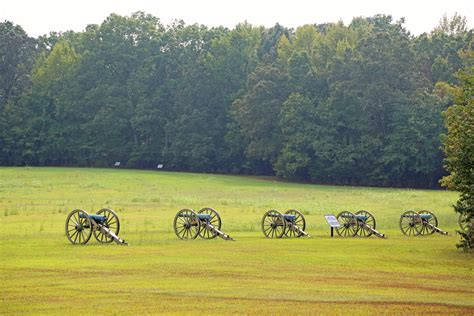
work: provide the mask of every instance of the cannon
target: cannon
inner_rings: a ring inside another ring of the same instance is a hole
[[[336,218],[340,224],[340,227],[336,227],[336,231],[339,236],[344,237],[352,237],[356,236],[363,237],[370,237],[372,234],[380,238],[386,238],[385,234],[383,234],[376,230],[376,221],[374,216],[368,211],[364,210],[361,210],[354,213],[347,211],[343,211],[338,214]]]
[[[67,239],[73,244],[86,244],[90,239],[93,233],[96,240],[101,243],[110,243],[114,241],[118,244],[127,245],[127,243],[122,239],[118,237],[120,229],[120,222],[116,213],[110,209],[105,208],[100,210],[95,214],[89,214],[85,211],[81,209],[74,210],[67,216],[65,228]]]
[[[225,240],[235,240],[220,230],[222,224],[221,219],[217,211],[212,208],[205,207],[197,212],[191,209],[181,209],[176,215],[174,219],[174,230],[178,238],[185,240],[190,239],[195,239],[198,235],[204,239],[212,239],[218,236]]]
[[[283,214],[276,210],[270,210],[265,213],[262,219],[261,225],[263,234],[268,238],[282,238],[284,235],[288,237],[298,237],[305,236],[310,237],[309,234],[304,231],[306,226],[306,222],[303,214],[299,211],[295,209],[290,209],[292,210],[288,210]]]
[[[468,232],[471,224],[469,222],[474,220],[474,216],[471,215],[467,213],[463,213],[459,215],[458,222],[460,227],[463,232]]]
[[[430,235],[436,232],[444,235],[448,235],[448,232],[444,231],[438,227],[438,222],[437,218],[434,213],[424,210],[418,212],[410,210],[403,213],[400,218],[399,225],[401,230],[403,234],[407,236]]]

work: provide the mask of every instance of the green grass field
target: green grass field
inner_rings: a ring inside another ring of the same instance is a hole
[[[270,178],[228,176],[201,174],[103,169],[51,168],[0,168],[0,314],[70,314],[74,313],[145,314],[165,313],[174,314],[246,313],[265,314],[401,314],[412,313],[449,314],[474,314],[474,255],[455,249],[457,218],[451,206],[457,199],[456,192],[309,185],[278,182]],[[71,245],[63,233],[66,216],[74,208],[96,211],[109,206],[117,211],[121,221],[120,236],[130,243],[129,247],[112,244],[101,245],[93,237],[86,246]],[[219,210],[223,223],[222,229],[238,241],[232,242],[219,239],[182,241],[174,235],[172,224],[175,213],[185,207],[199,209],[207,205]],[[377,227],[390,238],[383,240],[375,237],[346,239],[330,237],[323,214],[358,209],[370,209],[377,219]],[[264,212],[272,208],[284,211],[290,208],[300,209],[305,214],[311,238],[287,239],[266,239],[260,231],[260,221]],[[398,227],[399,216],[404,209],[431,209],[437,214],[440,227],[449,231],[451,236],[404,237]]]

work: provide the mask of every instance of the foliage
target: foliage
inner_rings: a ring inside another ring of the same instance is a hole
[[[450,88],[459,83],[454,74],[463,66],[458,52],[466,48],[473,38],[463,16],[444,17],[433,32],[414,37],[405,30],[402,20],[394,22],[390,16],[381,15],[365,18],[356,18],[347,26],[341,22],[316,25],[304,25],[292,30],[278,24],[271,28],[256,27],[244,22],[232,29],[190,25],[178,20],[166,26],[156,17],[139,11],[129,16],[111,15],[99,25],[90,25],[82,32],[53,33],[36,39],[29,38],[20,27],[7,22],[1,24],[0,121],[0,165],[111,166],[116,160],[129,167],[150,168],[162,163],[169,169],[275,175],[285,178],[325,183],[392,186],[435,187],[443,173],[439,136],[443,131],[441,112],[454,102],[449,96]]]
[[[447,134],[444,138],[445,166],[450,175],[443,178],[443,184],[449,188],[460,192],[460,197],[455,206],[455,211],[460,214],[469,222],[474,218],[474,96],[474,52],[472,49],[463,53],[465,65],[463,69],[458,75],[461,85],[455,91],[455,105],[449,107],[445,114],[445,120],[447,128]],[[473,237],[474,239],[472,227],[468,232],[459,231],[462,237],[461,242],[457,245],[465,250],[474,248]]]
[[[29,79],[37,54],[41,47],[35,39],[29,37],[19,25],[15,25],[8,21],[0,23],[0,164],[19,164],[20,158],[16,154],[26,149],[26,146],[17,140],[16,136],[20,128],[19,124],[24,123],[18,115],[22,93],[30,84]]]

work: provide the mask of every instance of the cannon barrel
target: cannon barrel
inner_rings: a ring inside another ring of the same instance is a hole
[[[104,234],[110,237],[118,244],[124,245],[128,245],[128,243],[124,240],[119,237],[113,232],[111,230],[100,223],[97,223],[98,227],[99,230]]]
[[[291,230],[296,233],[296,236],[302,236],[311,237],[311,236],[298,226],[296,225],[292,222],[288,222],[287,225],[290,227],[287,229]]]
[[[387,238],[385,234],[381,233],[371,226],[365,223],[366,222],[361,222],[361,224],[364,228],[368,230],[375,235],[380,238]]]
[[[216,235],[225,240],[228,240],[235,241],[233,238],[216,228],[214,226],[207,222],[201,222],[202,225],[204,225],[204,229],[206,229],[210,231],[211,233]]]
[[[426,225],[432,229],[432,230],[436,232],[444,235],[448,235],[448,232],[445,231],[436,226],[433,225],[429,223],[425,223],[425,225]]]

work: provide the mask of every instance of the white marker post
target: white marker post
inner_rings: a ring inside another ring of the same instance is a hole
[[[331,228],[331,237],[335,236],[334,235],[334,228],[338,228],[341,226],[337,219],[335,215],[331,214],[326,214],[324,216],[328,224]]]

